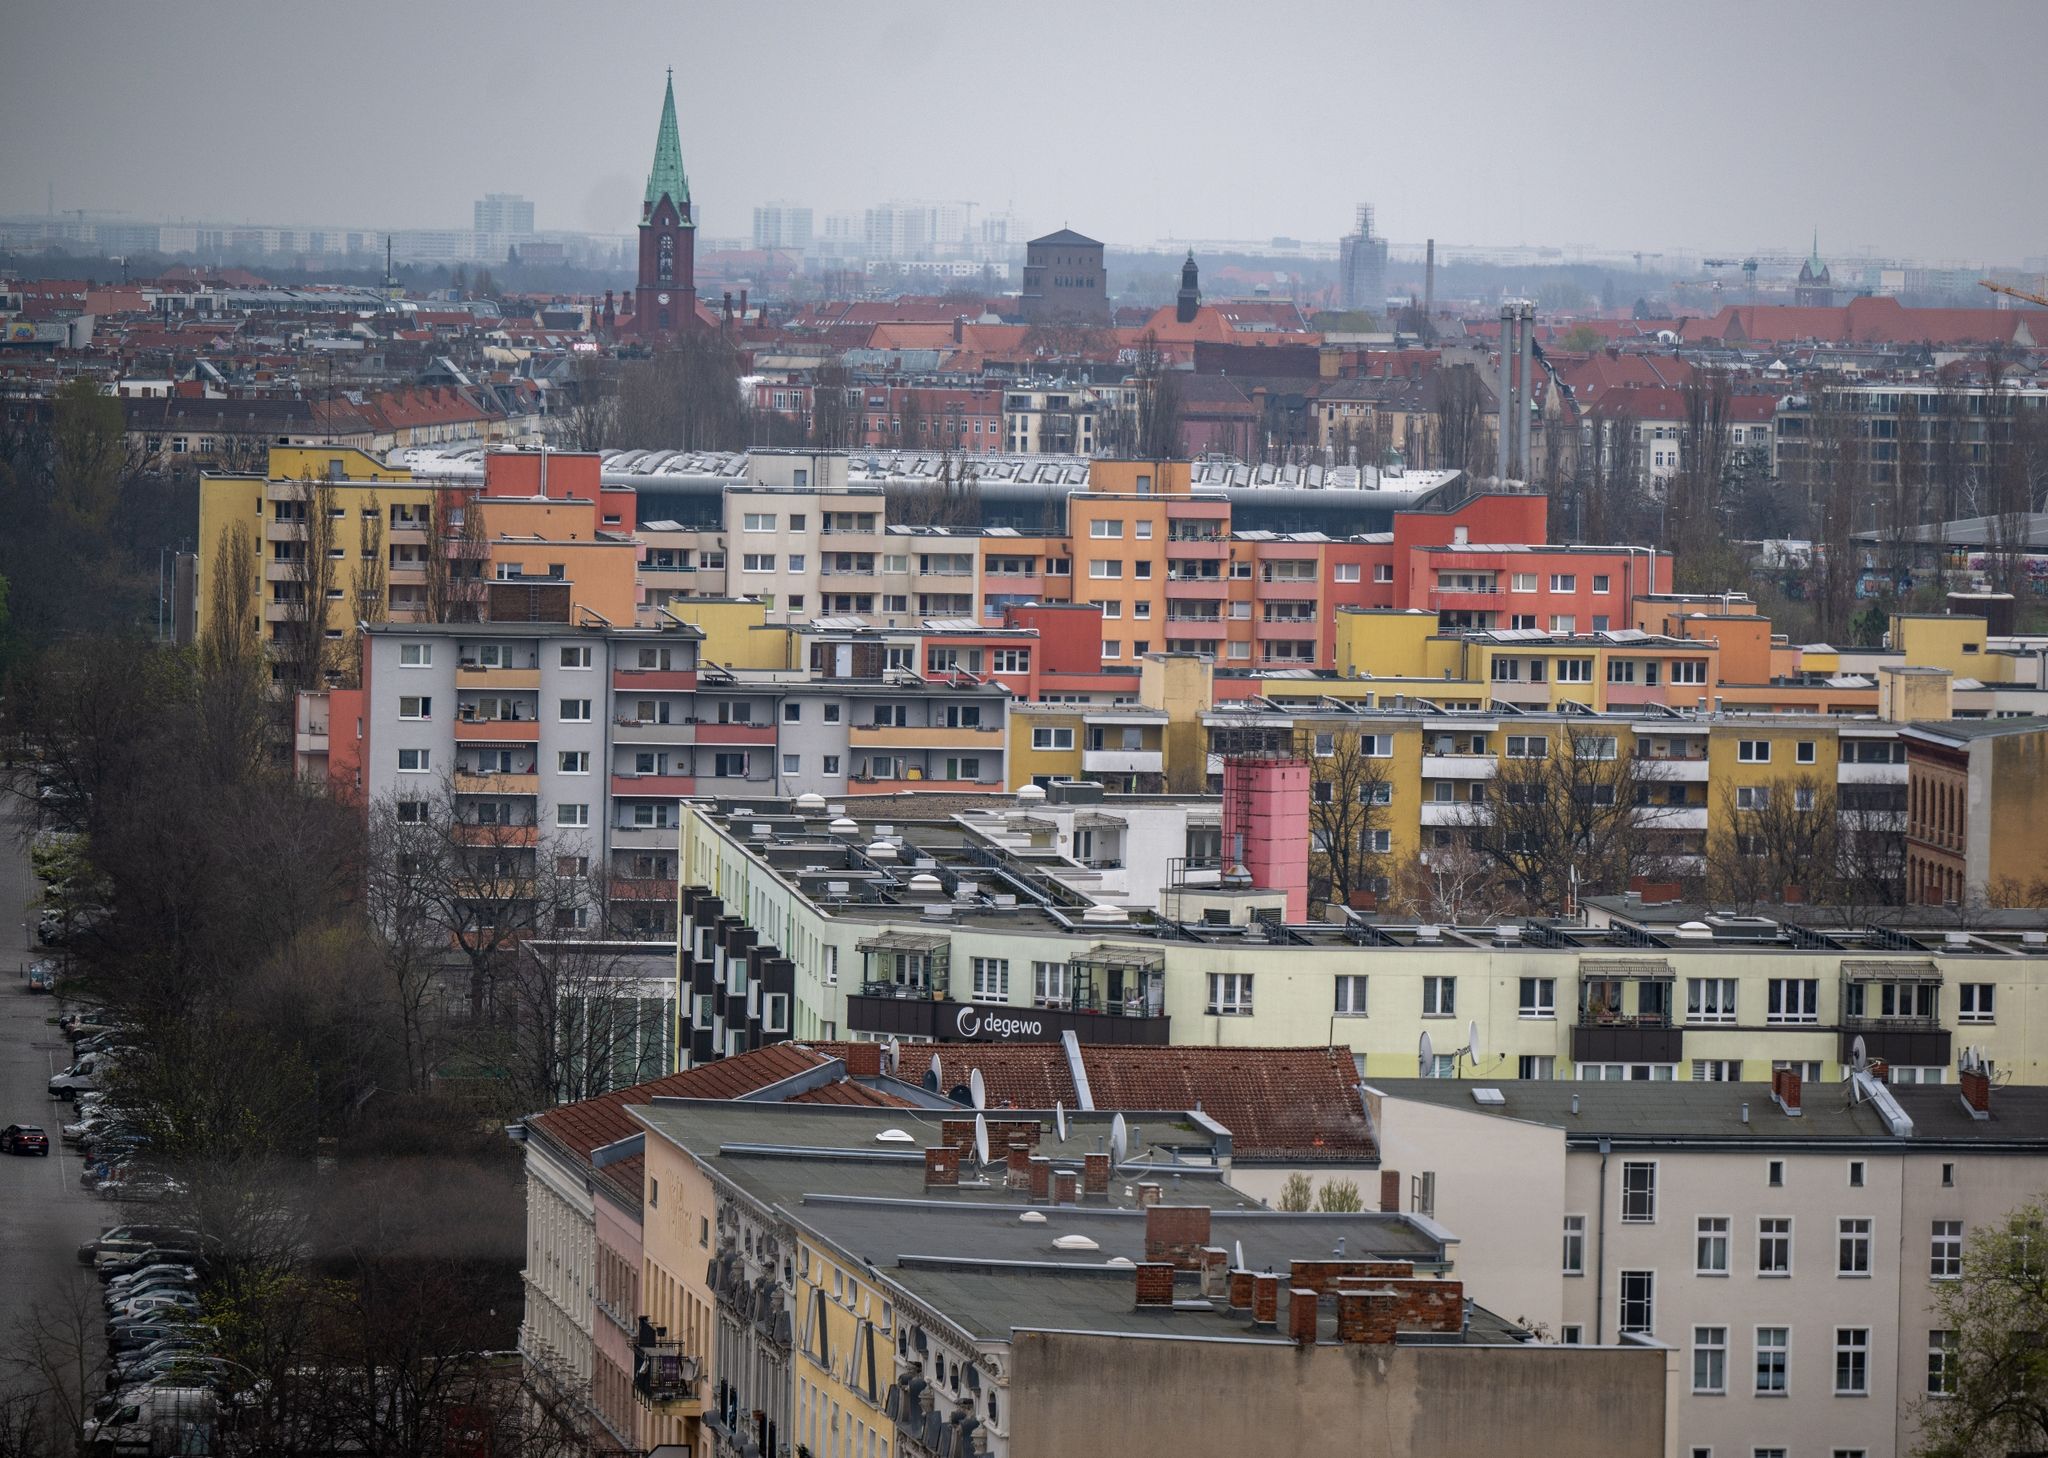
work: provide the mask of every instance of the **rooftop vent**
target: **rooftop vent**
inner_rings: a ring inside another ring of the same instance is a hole
[[[1046,791],[1036,784],[1027,784],[1020,787],[1016,793],[1016,798],[1020,803],[1028,805],[1036,805],[1046,800]]]
[[[830,822],[828,829],[833,835],[849,837],[858,834],[859,828],[856,822],[843,816]]]
[[[873,861],[894,861],[898,854],[896,846],[887,840],[876,840],[867,847],[866,854]]]
[[[797,797],[794,803],[797,810],[808,813],[824,811],[826,803],[823,796],[815,793],[806,793]]]
[[[1087,909],[1083,914],[1081,920],[1087,925],[1113,925],[1124,924],[1129,921],[1129,914],[1123,907],[1106,904],[1097,904]]]
[[[908,892],[913,895],[932,896],[942,895],[944,889],[939,877],[928,872],[921,872],[911,877],[907,885]]]
[[[914,1136],[899,1128],[888,1128],[875,1136],[876,1142],[901,1143],[915,1143]]]
[[[1713,936],[1712,928],[1705,922],[1695,920],[1682,923],[1675,929],[1675,935],[1682,940],[1711,940]]]
[[[1080,1234],[1066,1234],[1053,1240],[1053,1247],[1060,1250],[1091,1251],[1099,1249],[1099,1244],[1091,1238]]]
[[[1500,1089],[1492,1087],[1480,1087],[1472,1090],[1472,1096],[1475,1102],[1481,1105],[1492,1106],[1504,1106],[1506,1101],[1504,1095]]]

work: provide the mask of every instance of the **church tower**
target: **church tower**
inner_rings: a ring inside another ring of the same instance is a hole
[[[638,267],[632,322],[633,333],[642,340],[670,339],[697,325],[694,256],[695,229],[687,180],[682,162],[671,69],[640,221]]]
[[[1176,296],[1176,322],[1184,325],[1193,323],[1196,319],[1199,306],[1198,268],[1191,249],[1184,263],[1181,275],[1181,286]]]
[[[1795,305],[1807,306],[1832,307],[1836,299],[1829,268],[1820,258],[1816,229],[1812,255],[1802,267],[1795,285]]]

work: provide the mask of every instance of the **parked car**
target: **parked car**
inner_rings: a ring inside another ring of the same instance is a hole
[[[46,961],[35,964],[27,970],[27,990],[32,993],[54,993],[56,982],[56,969],[54,964]]]
[[[98,1193],[104,1198],[121,1200],[160,1201],[184,1194],[187,1186],[174,1178],[157,1171],[139,1170],[120,1179],[106,1181],[99,1186]]]
[[[137,1252],[118,1253],[100,1262],[97,1274],[109,1281],[132,1274],[148,1267],[165,1264],[182,1267],[198,1267],[203,1258],[196,1248],[171,1246],[149,1246]]]
[[[190,1290],[164,1289],[143,1292],[116,1303],[109,1309],[113,1318],[143,1316],[153,1312],[178,1312],[188,1316],[196,1316],[201,1308],[200,1298]]]
[[[138,1292],[158,1283],[171,1283],[189,1289],[197,1285],[198,1271],[192,1266],[166,1262],[160,1262],[107,1282],[108,1298],[113,1299]]]
[[[218,1403],[213,1391],[202,1387],[147,1387],[106,1417],[89,1419],[81,1430],[82,1446],[88,1450],[140,1451],[145,1453],[207,1451],[204,1435],[218,1419]]]
[[[45,1132],[40,1127],[17,1124],[11,1124],[0,1130],[0,1152],[19,1155],[32,1154],[47,1157],[49,1153],[49,1141]]]
[[[218,1343],[217,1330],[186,1320],[180,1312],[153,1313],[147,1318],[127,1318],[110,1320],[108,1326],[109,1347],[116,1353],[133,1352],[165,1338],[186,1338]]]
[[[118,1392],[137,1385],[171,1385],[187,1387],[205,1386],[216,1390],[228,1383],[230,1370],[226,1362],[197,1350],[167,1352],[146,1361],[118,1367],[108,1373],[107,1383],[109,1392]]]
[[[186,1336],[162,1338],[116,1360],[110,1366],[108,1383],[111,1390],[137,1380],[132,1374],[164,1357],[199,1357],[207,1354],[206,1344],[198,1338]]]
[[[98,1077],[109,1065],[110,1053],[93,1053],[80,1058],[62,1073],[54,1076],[49,1080],[48,1091],[51,1096],[63,1100],[71,1099],[81,1092],[95,1090],[99,1087]]]

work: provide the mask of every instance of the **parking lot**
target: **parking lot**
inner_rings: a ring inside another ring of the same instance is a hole
[[[8,1345],[32,1305],[78,1277],[77,1245],[127,1217],[128,1208],[97,1199],[77,1184],[81,1168],[76,1152],[61,1145],[60,1130],[72,1107],[48,1098],[47,1080],[70,1061],[70,1045],[53,1023],[59,1007],[54,996],[29,994],[22,970],[45,954],[33,942],[35,883],[11,818],[0,822],[0,936],[7,950],[0,957],[0,1093],[0,1123],[40,1124],[50,1137],[51,1153],[46,1157],[0,1156],[0,1267],[8,1276],[0,1285],[0,1348]]]

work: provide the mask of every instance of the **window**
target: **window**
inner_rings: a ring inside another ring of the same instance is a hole
[[[1374,577],[1374,582],[1380,584],[1391,584],[1395,581],[1393,565],[1387,563],[1375,564]]]
[[[1119,520],[1104,519],[1098,518],[1090,522],[1090,536],[1099,539],[1121,539],[1123,535],[1123,522]]]
[[[401,696],[399,700],[399,719],[404,720],[425,720],[431,718],[431,696]]]
[[[1957,1331],[1936,1329],[1928,1333],[1928,1347],[1926,1393],[1935,1397],[1951,1397],[1955,1390],[1954,1355],[1957,1345]]]
[[[559,716],[562,722],[589,722],[591,718],[591,699],[574,699],[564,698],[559,703]]]
[[[1070,727],[1035,727],[1032,732],[1032,749],[1037,750],[1071,750],[1074,746],[1074,730]]]
[[[1654,1223],[1656,1216],[1656,1194],[1657,1166],[1654,1161],[1624,1161],[1621,1170],[1621,1220],[1625,1223]]]
[[[557,813],[557,825],[563,827],[576,827],[587,826],[589,822],[589,808],[587,804],[577,803],[558,803],[556,807]]]
[[[585,751],[559,751],[558,756],[558,769],[559,773],[581,775],[590,773],[589,754]]]
[[[1004,648],[993,651],[992,672],[999,674],[1017,674],[1028,673],[1030,669],[1030,650],[1026,648]]]
[[[785,775],[798,775],[801,771],[801,758],[799,754],[790,753],[781,756],[781,773]]]
[[[1655,1273],[1650,1271],[1621,1271],[1620,1276],[1620,1316],[1618,1330],[1622,1333],[1651,1334],[1654,1328],[1654,1301]]]
[[[1773,1060],[1773,1071],[1788,1070],[1798,1072],[1803,1082],[1809,1084],[1819,1084],[1821,1077],[1821,1062],[1817,1060]]]
[[[1361,734],[1359,752],[1361,756],[1372,758],[1388,758],[1393,756],[1393,737],[1389,735]]]
[[[1555,1019],[1555,980],[1550,978],[1520,978],[1519,1017],[1526,1019]]]
[[[1736,809],[1743,811],[1762,811],[1769,807],[1771,786],[1744,785],[1736,787]]]
[[[972,982],[973,994],[976,998],[991,1001],[1007,1001],[1009,993],[1008,959],[977,957],[972,959]]]
[[[1851,1188],[1861,1188],[1865,1186],[1867,1167],[1866,1162],[1862,1160],[1850,1160],[1848,1164],[1848,1183]]]
[[[1692,1082],[1741,1082],[1742,1061],[1737,1059],[1694,1059],[1692,1063]]]
[[[1951,1162],[1944,1162],[1941,1166],[1940,1182],[1942,1188],[1953,1188],[1955,1183],[1954,1177],[1955,1165]]]
[[[1523,1080],[1550,1080],[1555,1078],[1555,1055],[1518,1055],[1517,1078]]]
[[[1338,975],[1335,979],[1335,1014],[1342,1016],[1366,1016],[1368,1012],[1368,979],[1366,975]]]
[[[743,518],[743,530],[747,532],[773,532],[777,530],[777,519],[774,513],[744,513]]]
[[[1755,1337],[1755,1392],[1759,1395],[1784,1395],[1787,1390],[1789,1347],[1789,1327],[1757,1327]]]
[[[1767,1185],[1773,1188],[1781,1188],[1784,1184],[1784,1160],[1772,1159],[1767,1163]]]
[[[1455,1015],[1456,978],[1451,976],[1426,976],[1423,980],[1423,1017],[1450,1017]]]
[[[1810,787],[1794,787],[1794,810],[1803,813],[1811,812],[1816,808],[1817,798],[1816,791]]]
[[[1069,1002],[1068,980],[1069,970],[1067,963],[1054,961],[1038,961],[1033,963],[1033,1002],[1036,1007],[1065,1008]]]
[[[1153,523],[1148,520],[1141,520],[1134,523],[1134,538],[1140,540],[1152,539],[1153,534]]]
[[[1590,660],[1559,660],[1557,676],[1558,681],[1590,682]],[[1557,614],[1550,617],[1549,630],[1554,633],[1571,634],[1576,632],[1576,614]]]
[[[1582,1276],[1585,1270],[1586,1216],[1582,1214],[1563,1216],[1562,1274]]]
[[[1361,581],[1361,565],[1354,563],[1339,563],[1334,565],[1333,574],[1334,581],[1341,583],[1355,583]]]
[[[1837,1328],[1835,1335],[1835,1394],[1857,1396],[1868,1395],[1869,1333],[1868,1328]]]
[[[1725,1392],[1727,1328],[1715,1326],[1696,1326],[1693,1330],[1694,1345],[1692,1391],[1699,1394],[1720,1394]]]
[[[1744,763],[1768,763],[1771,759],[1771,745],[1769,741],[1751,740],[1739,740],[1737,760]]]
[[[1573,592],[1577,591],[1576,574],[1552,574],[1550,581],[1550,589],[1554,592]]]
[[[559,663],[563,669],[589,669],[592,665],[592,648],[588,645],[563,645],[560,649]]]
[[[1090,578],[1095,579],[1119,579],[1123,577],[1124,562],[1119,559],[1096,559],[1090,562]]]
[[[1702,1216],[1697,1218],[1696,1233],[1696,1275],[1728,1275],[1730,1218],[1718,1216]]]
[[[807,518],[805,514],[791,514],[788,520],[788,530],[792,533],[800,533],[805,531],[807,526]],[[805,486],[807,473],[800,470],[796,474],[795,484],[800,487]]]
[[[1795,745],[1795,762],[1801,764],[1812,764],[1816,762],[1816,743],[1812,741],[1798,741]]]
[[[1791,1273],[1791,1216],[1758,1217],[1757,1274],[1761,1277],[1789,1277]]]
[[[1839,1222],[1837,1275],[1844,1277],[1868,1277],[1871,1273],[1870,1263],[1872,1221],[1867,1218],[1841,1218]]]
[[[1208,1013],[1212,1015],[1250,1015],[1252,1011],[1252,974],[1244,973],[1209,974],[1208,983]]]
[[[1573,758],[1583,761],[1611,761],[1617,758],[1617,738],[1612,736],[1575,735],[1571,742]]]
[[[1520,759],[1540,759],[1548,757],[1548,737],[1543,735],[1508,735],[1506,741],[1506,757]]]
[[[1817,979],[1772,978],[1768,984],[1767,1024],[1812,1023],[1817,1021]]]
[[[822,760],[821,772],[828,776],[838,776],[841,772],[841,757],[837,755],[823,755]]]
[[[800,723],[802,718],[802,704],[798,702],[788,702],[783,705],[783,721],[787,723]]]
[[[400,749],[397,753],[397,767],[399,772],[412,773],[421,773],[428,772],[430,765],[430,751],[426,749]]]
[[[424,667],[431,666],[432,658],[432,645],[428,643],[401,643],[399,651],[399,666],[404,667]]]
[[[1934,1221],[1932,1227],[1930,1278],[1936,1280],[1957,1280],[1962,1272],[1963,1242],[1963,1225],[1961,1221]]]
[[[1985,1023],[1995,1021],[1995,984],[1960,984],[1959,1021]]]
[[[1517,593],[1526,593],[1538,591],[1538,574],[1532,573],[1513,573],[1511,577],[1511,590]]]
[[[1689,978],[1687,982],[1687,1022],[1734,1022],[1736,1018],[1737,994],[1737,978]]]
[[[1611,579],[1609,574],[1593,574],[1591,591],[1596,594],[1608,594],[1611,590]]]

